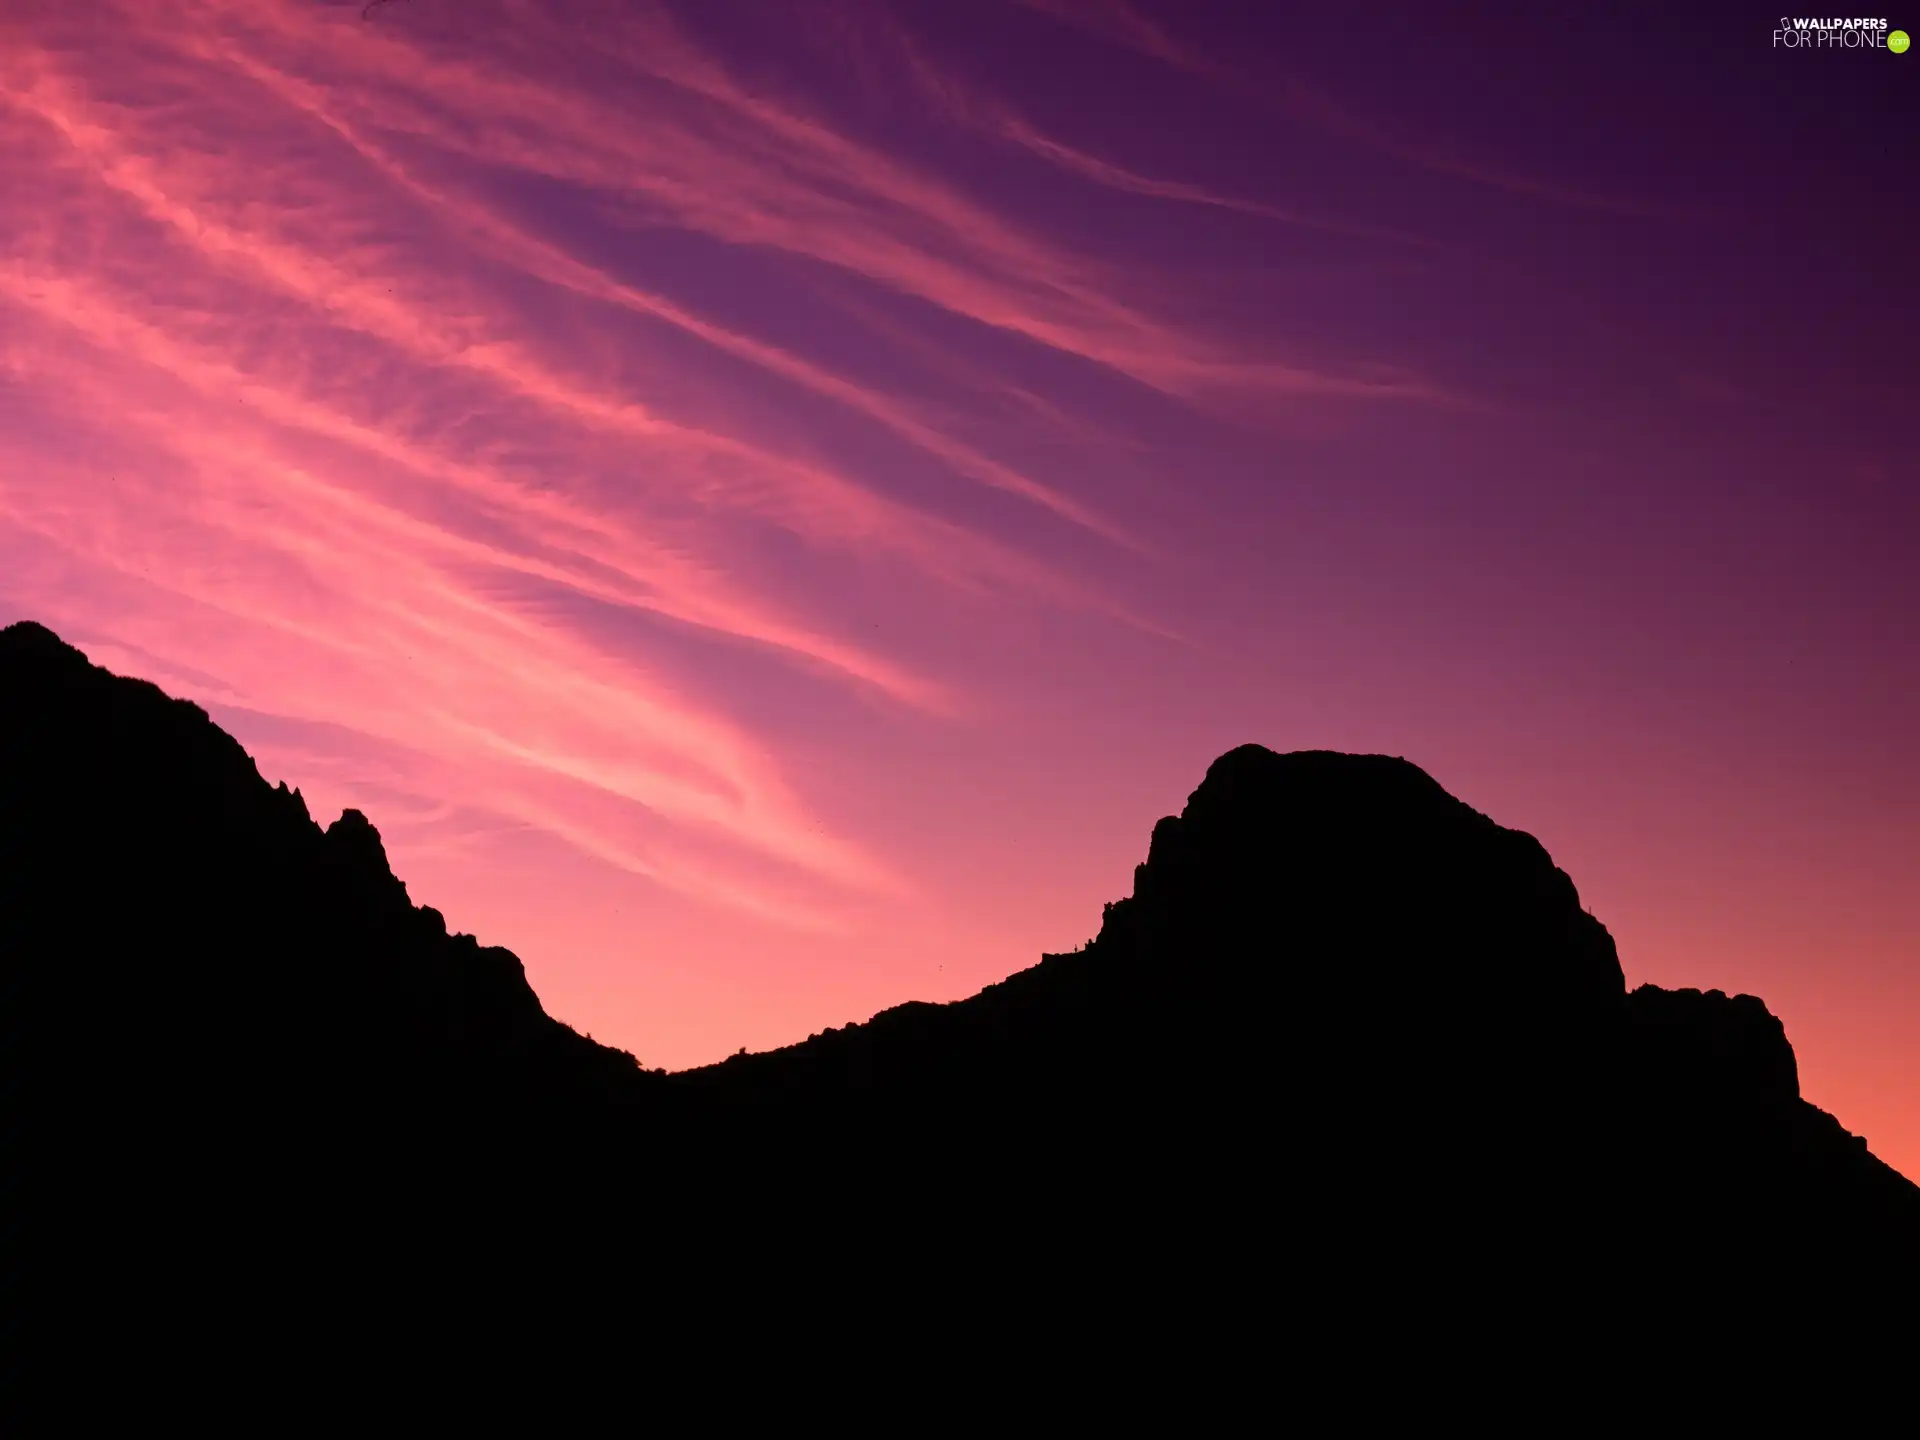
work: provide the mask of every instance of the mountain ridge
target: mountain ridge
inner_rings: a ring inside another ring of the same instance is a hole
[[[440,911],[413,904],[370,820],[352,808],[323,828],[312,819],[300,792],[266,782],[245,750],[194,704],[102,670],[41,626],[25,622],[0,630],[0,720],[7,752],[0,792],[9,820],[0,841],[13,943],[86,948],[98,956],[140,949],[143,930],[195,929],[200,945],[182,944],[181,958],[200,960],[156,979],[185,987],[204,1012],[190,1023],[199,1030],[242,1028],[271,1012],[280,1026],[276,1045],[302,1058],[275,1068],[290,1085],[300,1064],[366,1072],[341,1078],[361,1088],[415,1078],[436,1062],[471,1070],[476,1083],[550,1087],[570,1067],[607,1078],[638,1066],[629,1055],[592,1043],[546,1015],[516,955],[448,930]],[[142,1037],[187,998],[152,993],[148,967],[125,966],[115,987],[99,989],[91,1025],[136,1056],[151,1048]],[[106,872],[119,887],[88,908],[72,877],[88,868]],[[9,990],[41,977],[14,965]],[[279,952],[273,966],[244,963],[268,950]]]
[[[1106,906],[1096,938],[947,1005],[910,1002],[783,1047],[673,1074],[651,1071],[546,1014],[513,953],[449,931],[439,911],[413,905],[370,820],[351,809],[323,829],[196,706],[98,668],[41,626],[0,630],[0,1013],[16,1105],[42,1131],[136,1174],[204,1188],[267,1172],[334,1175],[330,1216],[415,1190],[413,1243],[436,1243],[452,1206],[495,1251],[539,1212],[605,1265],[638,1223],[786,1263],[832,1245],[875,1264],[961,1226],[981,1265],[1063,1243],[1092,1274],[1117,1244],[1168,1275],[1211,1246],[1228,1268],[1297,1265],[1270,1230],[1322,1236],[1310,1264],[1404,1276],[1432,1264],[1530,1276],[1548,1255],[1568,1291],[1698,1272],[1697,1235],[1764,1251],[1783,1275],[1813,1280],[1920,1274],[1920,1190],[1801,1095],[1784,1027],[1756,997],[1626,986],[1612,938],[1536,838],[1503,828],[1401,758],[1238,747],[1215,760],[1179,815],[1157,823],[1129,895]],[[319,1203],[283,1185],[264,1214]],[[1071,1234],[1027,1222],[1034,1215],[1080,1215]]]

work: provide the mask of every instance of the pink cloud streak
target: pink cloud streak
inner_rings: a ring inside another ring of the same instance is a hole
[[[312,12],[211,0],[208,7],[242,33],[259,34],[300,56],[324,55],[353,79],[339,88],[364,126],[407,134],[443,150],[591,186],[616,200],[662,209],[678,224],[736,244],[773,247],[835,266],[977,322],[1106,367],[1179,397],[1218,386],[1357,399],[1431,398],[1431,387],[1411,377],[1392,381],[1249,354],[1216,338],[1184,332],[1122,297],[1122,278],[1027,233],[954,189],[911,170],[795,108],[744,90],[660,11],[644,18],[595,13],[592,49],[628,65],[636,83],[622,91],[622,111],[505,69],[416,48],[396,25],[352,28]],[[513,17],[530,51],[565,51],[572,35],[540,11],[519,9]]]

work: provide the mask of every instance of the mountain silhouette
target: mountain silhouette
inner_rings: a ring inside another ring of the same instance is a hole
[[[221,1113],[239,1106],[387,1102],[393,1095],[514,1105],[631,1082],[632,1058],[593,1044],[545,1014],[512,953],[448,933],[439,912],[412,905],[367,817],[350,809],[323,830],[311,818],[299,793],[264,783],[248,755],[197,707],[95,667],[44,628],[23,622],[0,632],[0,905],[6,942],[5,1019],[9,1049],[40,1055],[74,1095],[109,1091],[117,1107],[130,1097]]]
[[[0,1003],[9,1132],[49,1179],[34,1203],[72,1212],[123,1262],[179,1249],[182,1224],[267,1286],[316,1283],[330,1256],[440,1249],[489,1282],[558,1248],[584,1266],[696,1271],[722,1263],[858,1269],[941,1293],[1070,1272],[1084,1295],[1261,1283],[1343,1298],[1500,1278],[1547,1292],[1696,1291],[1728,1266],[1780,1280],[1895,1287],[1920,1275],[1920,1191],[1801,1095],[1781,1023],[1753,996],[1626,987],[1612,939],[1538,842],[1478,814],[1404,759],[1242,747],[1216,759],[1180,815],[1159,821],[1129,896],[1107,906],[1096,938],[954,1004],[907,1004],[785,1048],[670,1076],[548,1017],[511,952],[481,945],[408,899],[368,818],[351,809],[324,829],[196,706],[97,667],[42,626],[0,630]]]

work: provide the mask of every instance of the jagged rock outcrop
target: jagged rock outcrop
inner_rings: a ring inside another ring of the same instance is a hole
[[[1203,1211],[1261,1232],[1278,1221],[1337,1246],[1362,1245],[1365,1269],[1470,1253],[1479,1271],[1573,1264],[1592,1283],[1683,1264],[1700,1273],[1699,1235],[1710,1232],[1735,1255],[1750,1242],[1785,1274],[1855,1273],[1920,1257],[1920,1192],[1801,1096],[1781,1023],[1755,997],[1640,987],[1628,995],[1612,939],[1534,838],[1496,826],[1402,759],[1243,747],[1219,758],[1180,816],[1160,820],[1130,897],[1108,906],[1098,938],[950,1006],[909,1005],[789,1048],[674,1077],[673,1083],[780,1140],[978,1175],[1011,1168],[1030,1194],[1097,1208],[1117,1230]]]
[[[413,907],[366,816],[350,809],[323,832],[297,792],[267,784],[243,749],[194,705],[97,668],[41,626],[20,623],[0,632],[0,935],[4,940],[4,1024],[8,1047],[70,1105],[68,1124],[119,1124],[164,1111],[172,1124],[205,1131],[253,1124],[267,1111],[276,1132],[306,1116],[345,1124],[418,1106],[474,1110],[559,1103],[636,1084],[633,1058],[594,1044],[545,1014],[514,955],[448,932],[439,912]]]

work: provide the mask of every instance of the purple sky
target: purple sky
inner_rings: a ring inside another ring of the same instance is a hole
[[[1242,742],[1402,753],[1495,819],[1538,834],[1619,940],[1629,980],[1756,991],[1785,1018],[1809,1096],[1920,1175],[1920,475],[1912,275],[1920,244],[1920,53],[1775,48],[1776,12],[1609,5],[1572,20],[1537,7],[1067,3],[594,3],[392,0],[372,11],[313,0],[23,1],[0,29],[0,618],[39,617],[103,661],[197,698],[321,812],[366,808],[418,899],[521,955],[554,1014],[666,1066],[785,1042],[907,998],[951,998],[1085,938],[1214,754]]]

